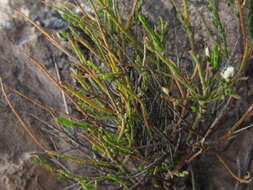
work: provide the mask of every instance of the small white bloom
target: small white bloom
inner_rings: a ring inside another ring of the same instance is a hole
[[[164,87],[160,88],[163,90],[161,91],[167,95],[169,95],[169,89]]]
[[[222,78],[223,78],[227,81],[228,81],[234,76],[235,72],[235,70],[233,66],[229,66],[222,72],[221,73]]]
[[[208,47],[205,48],[205,53],[206,57],[210,57],[210,52]]]

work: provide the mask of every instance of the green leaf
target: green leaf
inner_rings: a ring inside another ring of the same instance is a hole
[[[192,112],[196,113],[198,110],[196,106],[191,106],[191,108]]]
[[[231,96],[233,94],[233,90],[230,88],[225,88],[224,91],[225,95]]]
[[[139,20],[143,25],[145,29],[146,30],[153,41],[155,47],[159,52],[163,52],[163,48],[162,43],[160,38],[152,28],[146,19],[140,15],[138,17]]]
[[[67,160],[71,160],[78,163],[83,164],[98,165],[111,165],[111,163],[102,161],[90,160],[85,160],[71,156],[58,153],[59,152],[49,152],[49,154],[55,156],[59,158],[62,158]]]
[[[96,188],[90,184],[86,184],[82,182],[80,183],[82,187],[86,190],[96,190]]]
[[[91,177],[81,176],[65,171],[61,169],[59,169],[58,168],[57,173],[61,174],[66,177],[71,179],[75,179],[85,181],[92,181],[103,180],[107,178],[107,176]]]
[[[110,180],[116,181],[116,182],[125,186],[127,185],[127,182],[122,179],[119,177],[111,174],[107,174],[107,178],[112,179]]]
[[[93,127],[89,124],[84,122],[74,122],[67,119],[63,117],[59,117],[58,119],[57,117],[57,122],[61,123],[68,127],[75,127],[84,129],[88,130],[86,129],[90,129]]]
[[[210,60],[211,68],[213,72],[217,71],[220,65],[221,57],[221,49],[220,47],[216,42],[214,46],[211,50]]]
[[[115,112],[110,109],[103,107],[100,106],[96,104],[88,98],[84,97],[81,93],[74,89],[68,86],[64,85],[62,85],[66,90],[70,92],[84,102],[91,107],[92,107],[100,111],[102,111],[108,113],[115,114],[113,113]]]
[[[252,0],[250,0],[249,5],[250,3],[249,9],[247,21],[248,30],[250,35],[251,39],[253,39],[253,4]]]
[[[62,18],[63,18],[67,21],[73,24],[76,23],[78,23],[80,20],[80,16],[74,12],[65,5],[62,3],[60,3],[63,8],[61,8],[57,6],[50,2],[45,2],[45,4],[52,8],[56,10],[61,14]]]

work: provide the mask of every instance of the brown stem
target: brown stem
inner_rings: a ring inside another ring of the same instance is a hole
[[[28,124],[27,124],[16,110],[9,99],[7,94],[6,91],[6,90],[1,77],[0,76],[0,81],[1,87],[3,94],[4,98],[5,96],[6,101],[14,114],[22,126],[28,134],[38,146],[39,147],[43,150],[43,151],[48,152],[47,148],[42,144],[41,144],[37,138],[33,133]]]
[[[245,4],[242,2],[240,1],[242,0],[237,0],[237,4],[239,9],[239,14],[240,24],[241,30],[243,41],[243,48],[244,48],[247,42],[247,32],[244,19],[244,8]]]
[[[248,183],[252,182],[252,179],[243,179],[237,176],[230,168],[221,156],[216,153],[217,154],[215,154],[218,159],[222,164],[224,167],[232,177],[241,183]]]

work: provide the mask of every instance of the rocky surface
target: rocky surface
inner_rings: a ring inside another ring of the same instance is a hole
[[[29,96],[35,98],[44,104],[59,110],[63,110],[61,93],[25,56],[25,54],[31,55],[41,61],[49,70],[51,74],[55,75],[54,61],[58,61],[60,68],[64,70],[64,66],[67,60],[65,56],[55,48],[29,24],[15,14],[13,9],[17,8],[26,14],[35,18],[43,17],[48,8],[44,7],[39,3],[32,0],[10,0],[0,1],[0,75],[6,85],[13,87]],[[59,182],[54,175],[50,172],[33,163],[31,158],[26,156],[29,152],[39,152],[41,151],[17,120],[10,108],[7,104],[1,91],[0,96],[0,190],[13,190],[56,189],[62,189],[64,185],[63,181]],[[7,89],[8,96],[15,108],[18,112],[28,124],[35,135],[48,147],[51,142],[50,140],[41,129],[44,127],[42,123],[35,120],[35,116],[48,123],[52,122],[48,115],[24,99]]]
[[[2,172],[4,172],[4,174],[1,180],[2,180],[0,187],[3,190],[5,189],[10,190],[38,190],[59,189],[63,187],[63,182],[56,178],[53,173],[48,172],[48,170],[38,165],[33,163],[29,157],[24,155],[19,161],[18,163],[11,163],[7,160],[3,161],[4,166],[1,167]]]

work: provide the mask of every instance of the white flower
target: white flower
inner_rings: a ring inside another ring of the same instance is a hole
[[[161,91],[167,95],[169,95],[169,89],[164,87],[160,88],[163,90]]]
[[[235,70],[233,66],[229,66],[222,72],[221,73],[222,78],[226,80],[227,81],[228,81],[234,76],[235,72]]]
[[[210,57],[210,52],[208,47],[205,48],[205,53],[206,57]]]

